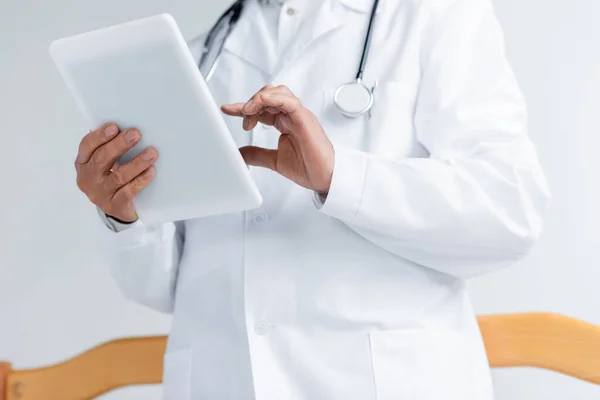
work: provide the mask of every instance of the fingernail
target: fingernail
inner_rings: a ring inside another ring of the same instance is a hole
[[[146,161],[149,161],[155,158],[156,152],[155,154],[154,150],[148,149],[142,155],[142,159]]]
[[[111,137],[117,134],[118,133],[118,129],[116,126],[112,125],[111,125],[106,128],[105,129],[105,134],[107,137]]]
[[[251,98],[245,105],[243,108],[243,109],[247,109],[246,110],[250,108],[252,106],[253,102],[253,101]]]
[[[125,134],[125,138],[128,143],[131,143],[137,140],[139,134],[136,129],[131,129]]]
[[[248,118],[244,117],[243,120],[243,129],[245,129],[246,130],[249,124],[249,122]]]

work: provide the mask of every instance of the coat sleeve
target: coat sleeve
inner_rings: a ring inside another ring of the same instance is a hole
[[[526,105],[505,55],[503,35],[490,0],[444,0],[434,2],[437,8],[430,10],[427,25],[423,32],[421,61],[422,73],[414,123],[418,140],[429,152],[429,158],[392,159],[348,148],[336,147],[334,172],[330,191],[324,203],[316,203],[323,213],[340,219],[366,239],[404,259],[461,278],[468,278],[509,265],[525,255],[541,232],[550,196],[534,147],[527,135]]]
[[[147,225],[139,220],[127,229],[119,232],[111,232],[106,229],[112,256],[110,264],[110,270],[120,290],[125,297],[143,305],[164,313],[172,313],[174,306],[174,299],[180,260],[185,240],[185,226],[183,222]]]

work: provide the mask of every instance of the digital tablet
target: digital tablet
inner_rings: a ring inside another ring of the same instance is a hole
[[[175,221],[246,210],[258,207],[263,200],[227,128],[220,110],[210,93],[204,80],[173,17],[167,14],[142,19],[54,41],[49,48],[50,53],[72,95],[91,128],[95,128],[105,123],[114,122],[122,129],[134,127],[140,130],[142,137],[141,142],[123,156],[119,163],[131,161],[144,147],[153,146],[158,150],[159,157],[155,165],[156,172],[154,180],[136,199],[136,209],[141,220],[146,223]]]

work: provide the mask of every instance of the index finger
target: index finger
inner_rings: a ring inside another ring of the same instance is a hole
[[[221,106],[221,109],[226,115],[239,117],[243,116],[242,111],[243,106],[244,107],[245,103],[235,103],[233,104],[226,104]]]
[[[301,113],[300,112],[303,107],[299,99],[291,94],[272,92],[268,92],[266,93],[261,93],[257,95],[243,107],[242,112],[243,116],[251,116],[259,114],[264,110],[269,110],[276,109],[288,115],[294,123],[302,123]]]
[[[118,134],[119,130],[116,124],[109,123],[101,126],[100,127],[84,136],[80,143],[76,163],[80,164],[84,164],[88,162],[97,148],[108,142]]]

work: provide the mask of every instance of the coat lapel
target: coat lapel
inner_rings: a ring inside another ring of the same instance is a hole
[[[347,7],[355,11],[363,13],[367,13],[370,15],[375,0],[337,0],[342,4]],[[377,13],[381,13],[383,11],[386,1],[384,0],[380,0],[378,6]]]
[[[303,25],[299,30],[298,34],[295,41],[288,48],[279,61],[278,69],[284,68],[284,64],[288,65],[292,63],[307,52],[313,44],[317,43],[322,40],[329,34],[344,26],[346,22],[348,13],[355,12],[370,14],[374,0],[324,0],[320,6],[314,11],[314,15],[307,17]],[[380,0],[378,10],[378,14],[383,8],[384,0]]]
[[[343,26],[346,10],[339,6],[338,0],[324,0],[321,5],[314,10],[312,15],[305,17],[304,22],[297,35],[296,38],[286,50],[282,57],[280,67],[283,67],[283,63],[289,64],[300,56],[313,44],[329,33]]]
[[[245,61],[270,75],[273,71],[277,64],[277,58],[276,49],[273,41],[270,37],[266,22],[263,13],[257,0],[247,0],[243,14],[231,33],[229,37],[225,42],[224,49],[236,55]]]
[[[271,76],[279,69],[284,68],[284,63],[288,65],[301,56],[314,44],[344,25],[348,12],[370,13],[373,5],[373,0],[323,0],[321,5],[316,8],[312,15],[306,18],[295,39],[282,56],[278,58],[276,45],[270,36],[261,6],[257,0],[247,0],[242,16],[224,45],[224,49],[234,54],[250,64]],[[382,11],[385,0],[380,0],[378,11]]]

